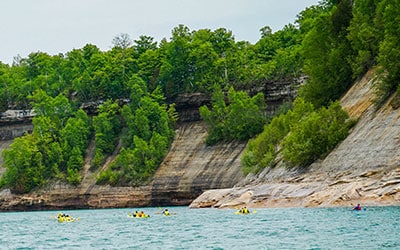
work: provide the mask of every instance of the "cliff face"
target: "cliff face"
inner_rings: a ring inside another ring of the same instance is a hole
[[[210,97],[203,94],[194,93],[180,95],[173,101],[179,114],[179,122],[176,132],[176,137],[166,157],[153,178],[148,185],[141,187],[119,187],[99,186],[95,184],[97,172],[90,172],[90,162],[93,156],[93,143],[88,147],[83,173],[84,177],[81,185],[77,187],[72,187],[64,184],[56,183],[49,184],[44,190],[38,190],[26,195],[15,195],[6,190],[0,191],[0,210],[41,210],[75,208],[99,208],[174,205],[188,205],[199,195],[206,190],[230,188],[243,179],[240,164],[240,158],[246,144],[237,142],[223,143],[208,148],[204,143],[206,135],[206,125],[200,121],[199,106],[210,104]],[[23,132],[33,130],[29,122],[33,115],[29,112],[12,112],[4,115],[4,123],[0,123],[0,135],[5,134],[0,139],[0,150],[8,147],[12,138],[23,135]],[[291,87],[294,83],[288,82],[260,83],[257,91],[264,91],[266,100],[270,113],[285,100],[289,100],[295,95]],[[99,103],[88,103],[81,107],[89,113],[95,115]],[[103,168],[107,168],[108,164],[113,161],[118,149],[107,161]],[[14,121],[20,122],[21,119],[27,127],[14,126]],[[0,175],[4,170],[0,166]]]
[[[207,147],[204,142],[207,135],[205,125],[201,122],[193,122],[189,123],[184,123],[180,125],[169,153],[159,168],[154,177],[152,184],[152,204],[156,205],[181,205],[188,204],[192,201],[204,191],[208,189],[233,187],[239,181],[243,178],[241,170],[240,160],[240,156],[245,147],[245,143],[239,143],[235,142],[229,143],[225,143],[214,146]]]
[[[216,190],[207,191],[192,203],[190,207],[232,207],[246,205],[250,207],[315,206],[351,206],[357,203],[368,205],[400,205],[400,109],[394,109],[388,104],[384,105],[378,111],[372,103],[374,97],[372,87],[374,80],[369,72],[364,78],[354,85],[342,99],[342,106],[349,112],[352,117],[359,119],[357,124],[346,139],[331,152],[325,159],[315,163],[306,169],[295,169],[289,170],[279,166],[275,168],[265,170],[257,176],[249,177],[232,189]]]
[[[267,169],[255,176],[243,177],[240,167],[240,158],[246,143],[224,143],[211,147],[205,146],[206,127],[199,119],[198,107],[208,103],[209,98],[197,94],[181,96],[176,103],[180,116],[180,121],[176,131],[176,137],[165,159],[149,184],[142,187],[112,187],[95,185],[96,173],[89,170],[93,144],[89,147],[84,170],[84,179],[80,186],[74,188],[64,184],[54,183],[43,190],[39,190],[27,195],[15,195],[6,190],[0,191],[0,210],[35,210],[77,208],[102,208],[173,205],[187,205],[191,203],[190,207],[233,207],[245,205],[249,207],[318,206],[349,206],[356,203],[367,205],[391,205],[400,203],[400,109],[394,109],[388,104],[383,106],[378,110],[372,105],[373,93],[372,88],[374,78],[368,73],[362,80],[355,84],[342,100],[342,104],[349,112],[351,116],[360,119],[349,136],[332,152],[323,160],[316,162],[306,169],[287,169],[279,165],[272,169]],[[275,95],[289,93],[285,87],[275,89],[267,99],[277,101]],[[11,140],[2,139],[0,151],[9,146]],[[112,155],[105,166],[114,159]]]
[[[243,178],[240,165],[240,156],[246,143],[225,143],[210,147],[205,146],[204,142],[206,134],[206,128],[202,122],[192,122],[190,123],[181,123],[176,130],[176,137],[168,154],[156,173],[153,179],[147,186],[139,187],[115,187],[95,185],[97,172],[90,172],[89,167],[90,159],[87,159],[84,169],[85,174],[81,186],[73,187],[64,184],[56,183],[50,185],[44,190],[40,190],[24,195],[11,194],[8,190],[3,190],[0,194],[0,210],[14,211],[19,210],[41,210],[87,208],[104,208],[150,206],[173,205],[188,205],[205,190],[211,189],[232,187]],[[88,149],[88,156],[92,151]],[[114,158],[110,157],[109,162]]]

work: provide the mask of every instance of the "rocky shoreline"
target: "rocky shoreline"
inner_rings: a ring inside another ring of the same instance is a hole
[[[197,208],[211,207],[216,208],[230,208],[246,206],[252,208],[305,207],[351,207],[359,203],[365,206],[400,206],[400,167],[398,167],[390,170],[385,168],[370,170],[361,173],[349,172],[333,176],[329,176],[319,171],[313,174],[307,174],[297,175],[290,179],[247,186],[216,190],[208,190],[191,203],[190,208]],[[317,168],[320,166],[315,166],[312,168]]]

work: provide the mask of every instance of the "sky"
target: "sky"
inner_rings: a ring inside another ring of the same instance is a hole
[[[214,30],[220,28],[225,28],[231,31],[237,41],[245,40],[255,44],[260,38],[260,28],[270,26],[273,32],[280,30],[286,25],[295,21],[297,15],[307,7],[318,4],[319,0],[0,0],[0,62],[12,64],[14,56],[18,55],[25,58],[31,53],[40,51],[53,55],[81,48],[88,44],[93,44],[104,51],[112,49],[112,39],[121,34],[128,34],[132,40],[136,40],[142,35],[151,36],[158,42],[165,37],[168,41],[174,28],[181,24],[185,25],[192,31],[202,29]]]

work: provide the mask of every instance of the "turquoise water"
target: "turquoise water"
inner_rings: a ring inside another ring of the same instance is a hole
[[[296,208],[274,209],[257,209],[256,213],[248,215],[236,215],[232,209],[190,209],[186,207],[170,207],[169,210],[177,215],[167,217],[160,214],[159,208],[108,209],[61,211],[81,219],[71,223],[58,223],[53,217],[60,211],[0,213],[0,249],[400,249],[400,207],[370,207],[365,211],[354,212],[347,208]],[[135,210],[142,210],[151,215],[148,219],[127,218],[127,214]]]

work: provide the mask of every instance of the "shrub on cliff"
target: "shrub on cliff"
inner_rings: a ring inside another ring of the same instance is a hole
[[[80,171],[83,166],[83,158],[88,141],[91,125],[86,113],[81,110],[74,111],[67,98],[61,95],[54,98],[47,95],[44,91],[38,90],[31,97],[36,115],[33,119],[34,128],[32,134],[28,134],[14,140],[9,149],[5,149],[3,152],[4,165],[6,169],[1,181],[2,186],[10,188],[14,193],[25,193],[46,183],[49,179],[56,178],[62,179],[67,181],[73,185],[79,184],[81,180]]]
[[[257,172],[266,167],[273,166],[274,163],[280,148],[280,144],[284,137],[289,133],[292,126],[303,117],[306,116],[314,110],[313,104],[306,102],[302,98],[298,98],[294,101],[292,109],[285,113],[273,118],[271,122],[265,126],[263,131],[256,137],[250,140],[242,158],[243,172],[246,174],[252,172]]]
[[[159,88],[150,93],[148,93],[143,81],[139,78],[135,78],[131,86],[131,103],[123,107],[121,113],[126,129],[123,140],[123,146],[119,154],[106,172],[101,173],[97,181],[100,184],[123,185],[140,185],[147,181],[153,174],[165,156],[174,137],[174,127],[177,117],[176,112],[173,105],[168,106],[164,103],[165,99]]]
[[[121,123],[120,112],[120,108],[117,102],[113,102],[110,100],[99,106],[99,112],[97,116],[93,117],[93,124],[95,135],[95,143],[96,147],[94,160],[92,164],[92,168],[96,169],[104,163],[105,157],[113,152],[115,148],[117,140],[122,128]]]
[[[208,134],[206,142],[209,146],[221,141],[238,140],[246,140],[260,133],[266,121],[266,117],[264,113],[265,109],[264,95],[261,92],[253,97],[249,97],[244,91],[236,91],[231,87],[228,92],[228,106],[225,102],[225,99],[221,89],[216,85],[212,98],[212,105],[211,110],[206,106],[200,107],[200,115],[207,124]]]
[[[289,166],[306,165],[323,156],[331,150],[342,140],[346,137],[350,128],[355,123],[348,119],[347,113],[343,110],[338,102],[333,103],[327,108],[322,108],[315,110],[313,105],[298,97],[294,102],[293,108],[286,113],[272,119],[270,123],[266,125],[263,132],[255,138],[250,140],[242,158],[243,170],[245,174],[252,172],[258,172],[266,167],[271,167],[276,163],[278,154],[282,154],[283,160],[287,162]]]
[[[289,134],[284,138],[282,146],[283,150],[282,151],[283,159],[293,165],[305,166],[322,157],[329,152],[341,141],[347,137],[350,127],[354,124],[352,120],[349,120],[348,114],[343,110],[338,102],[334,102],[327,108],[323,107],[318,110],[312,112],[307,116],[300,120],[292,126]]]

